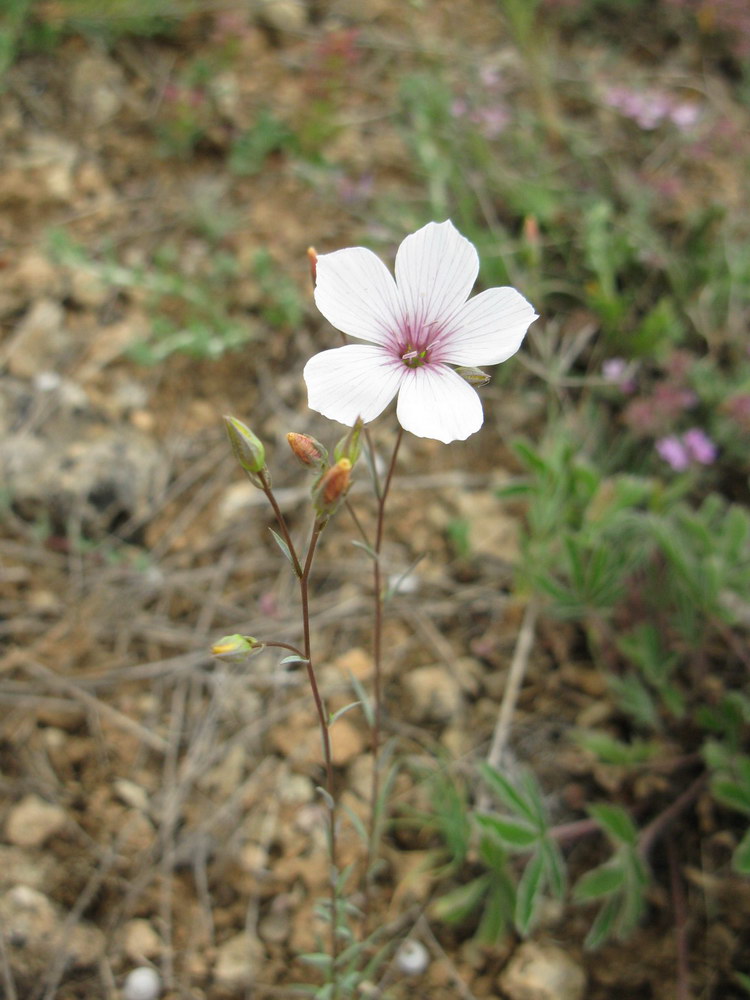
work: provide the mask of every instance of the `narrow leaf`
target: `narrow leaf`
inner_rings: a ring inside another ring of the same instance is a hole
[[[732,860],[732,865],[737,872],[744,875],[750,875],[750,829],[748,829],[734,852]]]
[[[592,950],[597,948],[610,936],[618,911],[620,903],[619,896],[613,896],[606,901],[594,920],[585,941],[585,948]]]
[[[621,889],[625,881],[625,872],[622,866],[613,861],[609,861],[604,864],[584,873],[578,880],[573,889],[573,898],[581,902],[594,900],[609,896]]]
[[[605,832],[611,836],[616,842],[624,843],[631,846],[635,845],[637,838],[637,830],[628,813],[620,806],[610,804],[600,803],[589,807],[588,812],[599,824]]]
[[[536,852],[529,861],[518,884],[516,895],[515,918],[516,927],[521,935],[525,936],[531,928],[542,898],[541,889],[544,867],[544,859],[541,852]]]
[[[435,900],[430,909],[434,917],[440,921],[450,924],[458,924],[475,911],[486,894],[490,880],[490,875],[486,873],[466,884],[452,890]]]
[[[329,727],[333,725],[336,721],[348,712],[357,707],[362,703],[359,701],[354,701],[344,706],[331,715],[328,722]]]
[[[493,833],[506,845],[512,849],[521,850],[531,847],[538,841],[539,836],[538,831],[522,821],[493,815],[480,814],[476,816],[477,822],[487,831]]]
[[[484,779],[501,801],[516,814],[534,824],[537,818],[534,811],[505,776],[485,762],[481,762],[479,767]]]
[[[269,530],[277,544],[293,568],[295,568],[295,561],[286,542],[274,529],[269,527]]]

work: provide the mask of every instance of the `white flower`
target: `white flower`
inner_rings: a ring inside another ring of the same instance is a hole
[[[396,255],[395,279],[375,254],[362,247],[344,249],[317,257],[315,300],[319,309],[335,328],[365,343],[329,349],[312,357],[303,369],[311,408],[331,419],[350,426],[360,417],[367,423],[379,415],[397,394],[397,418],[404,429],[418,436],[447,442],[466,439],[483,425],[482,405],[476,391],[451,366],[472,367],[503,362],[517,351],[530,324],[537,318],[532,306],[513,287],[491,288],[467,301],[480,267],[475,247],[448,222],[431,223],[404,239]]]

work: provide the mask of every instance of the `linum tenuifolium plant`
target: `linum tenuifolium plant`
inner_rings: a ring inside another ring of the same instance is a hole
[[[446,443],[465,439],[482,428],[483,408],[475,387],[489,379],[479,366],[499,364],[515,354],[536,315],[532,306],[513,288],[491,288],[469,299],[480,265],[475,247],[448,222],[431,223],[403,239],[395,259],[395,278],[372,251],[358,246],[319,256],[310,251],[317,308],[345,338],[345,345],[321,352],[308,361],[303,372],[311,408],[348,428],[330,456],[325,446],[306,434],[287,434],[292,452],[311,474],[312,521],[306,548],[297,548],[274,495],[263,444],[249,428],[233,417],[224,418],[234,455],[252,483],[266,495],[279,527],[274,537],[299,582],[303,638],[301,647],[266,636],[227,635],[212,648],[215,655],[240,661],[264,648],[278,648],[287,654],[282,662],[302,664],[306,670],[322,739],[326,785],[319,790],[327,806],[327,835],[331,869],[330,896],[321,906],[329,930],[328,944],[305,959],[319,970],[323,984],[306,990],[321,998],[348,997],[390,952],[391,944],[368,917],[368,892],[383,814],[384,790],[377,759],[381,741],[384,584],[381,557],[386,504],[404,431]],[[337,510],[345,503],[360,452],[366,456],[376,501],[375,523],[369,533],[355,513],[358,543],[372,559],[374,688],[370,694],[357,684],[357,700],[331,716],[326,708],[317,678],[310,626],[309,593],[312,566],[320,536]],[[349,885],[355,873],[338,868],[337,834],[340,812],[335,795],[330,731],[344,711],[361,707],[370,729],[373,760],[369,830],[354,816],[350,817],[363,839],[359,907],[353,904]],[[367,427],[395,397],[398,426],[384,476],[375,458]],[[348,344],[349,336],[363,343]]]

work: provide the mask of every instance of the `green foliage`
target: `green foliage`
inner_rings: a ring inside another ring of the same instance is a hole
[[[226,251],[218,249],[206,253],[197,274],[188,274],[183,266],[179,246],[165,243],[149,261],[137,266],[125,266],[109,255],[95,260],[62,230],[50,234],[51,251],[60,263],[89,273],[114,291],[135,296],[142,300],[151,318],[151,328],[147,337],[131,346],[129,354],[144,366],[158,364],[176,352],[202,359],[215,359],[246,344],[255,337],[259,319],[274,329],[291,330],[300,323],[304,308],[301,296],[293,282],[283,274],[264,251],[258,251],[254,265],[255,277],[260,287],[256,320],[232,307],[233,287],[240,275],[236,258]]]

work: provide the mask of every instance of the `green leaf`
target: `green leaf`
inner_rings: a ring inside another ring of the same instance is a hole
[[[597,821],[604,831],[617,842],[623,843],[634,847],[637,840],[637,830],[630,816],[621,806],[601,803],[588,807],[589,814]]]
[[[306,664],[310,661],[306,658],[297,654],[293,654],[285,657],[280,661],[280,665],[293,664],[297,663],[302,664]]]
[[[616,860],[611,860],[585,873],[578,880],[573,889],[573,897],[576,901],[583,902],[604,898],[618,892],[624,884],[626,876],[624,869]]]
[[[539,832],[524,822],[508,818],[504,818],[494,815],[478,814],[475,819],[484,829],[494,834],[506,845],[513,849],[522,850],[532,846],[539,840]]]
[[[484,779],[503,804],[520,817],[524,818],[532,824],[536,825],[538,820],[534,810],[505,776],[485,762],[481,762],[479,766]]]
[[[296,573],[295,565],[295,561],[286,542],[274,529],[269,527],[269,530],[280,549],[289,562]]]
[[[733,854],[732,863],[734,869],[739,873],[743,875],[750,875],[750,829],[748,829]]]
[[[514,920],[519,933],[525,936],[531,927],[537,914],[542,897],[541,891],[544,872],[544,857],[540,851],[531,857],[519,881],[516,892],[516,902]]]
[[[377,560],[378,556],[374,549],[367,543],[359,539],[355,539],[350,543],[354,546],[363,550],[372,560]]]
[[[715,798],[722,804],[743,813],[750,814],[750,788],[730,780],[715,779],[711,784],[711,790]]]
[[[494,880],[487,897],[481,919],[474,938],[481,944],[488,946],[493,946],[498,942],[507,930],[509,921],[513,908],[513,889],[507,877],[503,879]]]
[[[554,895],[558,900],[562,901],[565,895],[567,880],[567,872],[564,858],[558,843],[546,836],[541,845],[541,850],[544,857],[546,878]]]
[[[479,906],[486,894],[491,878],[488,872],[467,883],[448,892],[434,901],[431,907],[431,912],[436,919],[449,924],[458,924],[472,914]]]
[[[332,960],[330,955],[322,952],[316,953],[307,953],[299,956],[299,960],[322,971],[328,971],[332,965]]]
[[[349,703],[338,710],[329,717],[328,724],[329,727],[333,725],[336,721],[351,710],[361,705],[361,702],[358,700],[353,702]]]
[[[613,896],[606,901],[595,918],[585,940],[585,948],[592,950],[597,948],[610,937],[619,910],[620,902],[619,896]]]

